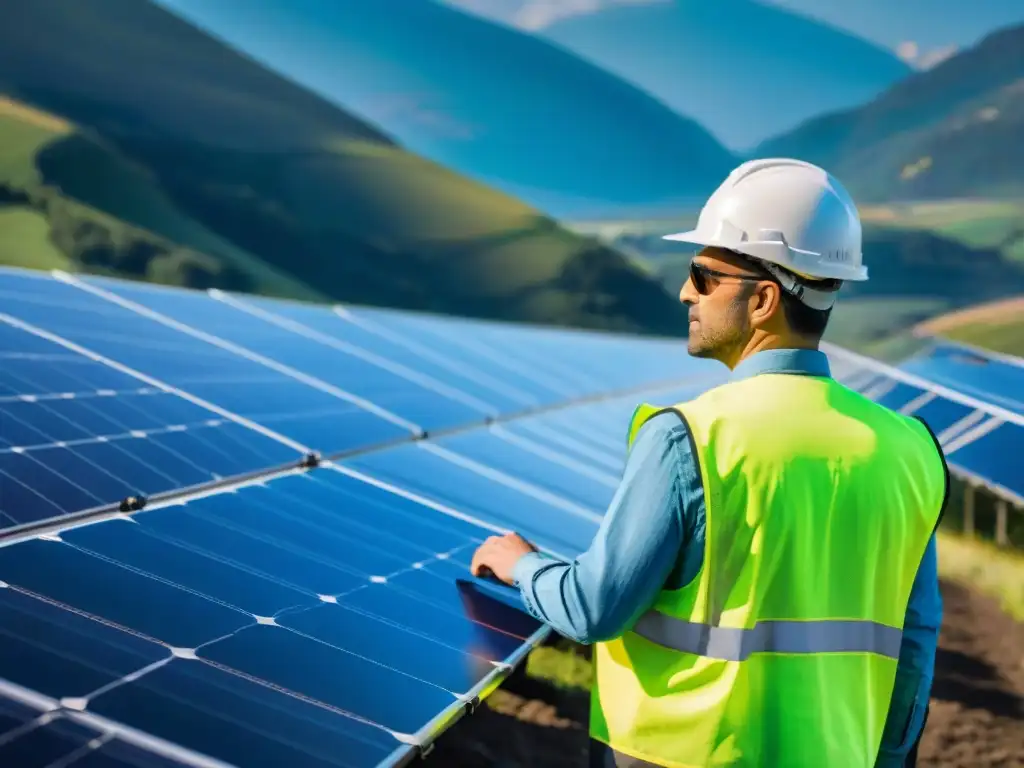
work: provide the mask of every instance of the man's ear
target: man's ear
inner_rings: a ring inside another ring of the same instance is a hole
[[[751,324],[758,327],[766,324],[781,311],[781,303],[782,299],[780,286],[772,281],[762,281],[753,285],[753,294],[750,299],[751,305],[751,312],[750,316]]]

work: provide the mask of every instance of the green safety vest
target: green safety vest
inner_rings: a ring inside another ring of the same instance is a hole
[[[621,637],[594,645],[595,678],[590,722],[590,736],[621,753],[664,767],[747,766],[818,768],[871,768],[875,763],[890,702],[910,590],[930,536],[937,525],[948,494],[948,472],[939,444],[923,421],[891,411],[830,378],[785,374],[763,374],[717,387],[695,399],[672,407],[688,426],[705,491],[706,540],[702,567],[694,581],[680,589],[662,589],[652,606]],[[643,423],[661,409],[645,404],[636,409],[629,428],[629,446]]]

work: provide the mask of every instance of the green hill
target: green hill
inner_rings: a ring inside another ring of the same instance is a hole
[[[763,156],[793,156],[820,164],[839,176],[861,202],[873,201],[1021,195],[1024,191],[1024,76],[1024,24],[993,33],[973,47],[928,70],[910,76],[864,106],[811,119],[790,132],[760,144],[752,154]]]
[[[212,286],[295,297],[403,307],[466,315],[673,334],[685,329],[684,312],[661,286],[613,249],[566,231],[531,207],[404,150],[382,132],[307,91],[152,4],[127,0],[36,0],[18,7],[15,24],[0,25],[0,139],[0,216],[21,235],[0,236],[0,261],[46,267],[66,262],[73,268],[196,287]]]

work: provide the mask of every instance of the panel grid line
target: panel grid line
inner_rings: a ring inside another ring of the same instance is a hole
[[[95,362],[99,363],[144,382],[165,392],[172,394],[239,424],[290,447],[303,454],[310,453],[311,449],[238,414],[233,413],[199,397],[165,383],[156,378],[131,368],[76,343],[7,314],[0,312],[0,321],[6,324],[57,344]]]
[[[487,375],[467,365],[463,365],[449,359],[438,353],[428,345],[419,343],[363,317],[357,317],[338,305],[332,308],[334,316],[344,323],[348,323],[405,348],[426,359],[457,374],[484,386],[497,393],[518,401],[525,406],[534,406],[538,404],[538,399],[498,379]]]
[[[300,336],[306,337],[323,345],[356,357],[449,399],[462,403],[493,417],[499,413],[496,407],[454,387],[450,386],[431,377],[345,341],[318,331],[296,321],[272,313],[230,296],[219,290],[211,289],[208,293],[213,299],[244,313],[257,317]]]
[[[414,434],[424,432],[422,427],[354,394],[286,365],[254,352],[242,346],[200,330],[91,284],[85,282],[67,273],[54,271],[55,278],[72,286],[188,335],[257,363],[337,398],[348,402],[393,424],[408,430]]]

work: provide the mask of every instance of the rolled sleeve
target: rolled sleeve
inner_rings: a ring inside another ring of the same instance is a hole
[[[513,576],[527,611],[562,635],[584,644],[609,640],[623,633],[640,613],[650,607],[679,558],[684,539],[681,497],[680,458],[676,447],[682,422],[671,413],[655,416],[641,428],[629,454],[621,481],[590,547],[569,563],[538,552],[521,557],[515,566]]]

